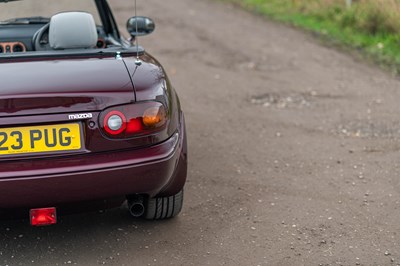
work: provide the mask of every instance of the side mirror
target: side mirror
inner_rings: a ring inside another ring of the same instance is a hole
[[[127,29],[131,36],[133,37],[140,36],[144,36],[150,34],[154,31],[155,27],[155,24],[153,20],[147,17],[138,16],[130,18],[127,22]]]

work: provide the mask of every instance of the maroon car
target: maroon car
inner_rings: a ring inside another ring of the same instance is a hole
[[[154,22],[146,17],[133,17],[128,20],[127,29],[131,36],[130,41],[122,37],[106,0],[53,1],[37,0],[12,1],[0,0],[0,114],[0,210],[21,209],[29,210],[32,225],[46,225],[56,223],[58,207],[73,204],[112,199],[121,204],[127,199],[129,210],[133,216],[149,219],[161,219],[173,217],[181,211],[183,200],[183,190],[187,173],[187,148],[184,116],[177,95],[160,63],[134,42],[136,37],[151,33],[154,29]]]

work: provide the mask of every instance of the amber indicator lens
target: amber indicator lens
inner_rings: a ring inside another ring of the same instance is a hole
[[[166,115],[164,107],[162,105],[157,107],[152,107],[145,110],[143,117],[143,124],[147,127],[151,128],[161,126],[165,123],[166,119]]]

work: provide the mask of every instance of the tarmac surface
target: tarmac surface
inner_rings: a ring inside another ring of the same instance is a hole
[[[178,92],[186,115],[190,156],[189,174],[185,192],[185,204],[181,215],[172,220],[152,222],[131,219],[124,207],[101,213],[87,213],[63,217],[57,226],[31,229],[26,220],[0,222],[0,265],[270,265],[400,265],[400,181],[399,174],[400,128],[399,115],[400,83],[399,79],[355,57],[322,45],[311,35],[248,13],[228,4],[207,0],[138,0],[138,14],[154,18],[157,27],[154,34],[140,39],[140,44],[161,61]],[[111,0],[121,28],[125,27],[125,21],[134,14],[133,1]]]

